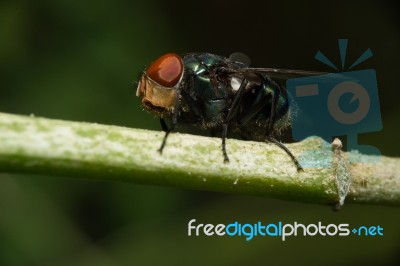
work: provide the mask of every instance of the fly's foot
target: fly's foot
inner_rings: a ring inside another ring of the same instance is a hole
[[[224,156],[224,162],[225,164],[229,163],[229,159],[227,155],[225,153]]]

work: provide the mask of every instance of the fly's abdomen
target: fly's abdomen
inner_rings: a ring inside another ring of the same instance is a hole
[[[273,124],[271,130],[278,133],[289,125],[289,116],[288,99],[286,90],[275,83],[272,83],[265,79],[261,84],[252,87],[244,94],[239,114],[239,124],[243,127],[249,127],[253,128],[253,131],[257,131],[261,135],[265,135],[267,132],[269,124]]]
[[[277,84],[271,84],[268,87],[269,90],[277,95],[277,99],[274,108],[275,108],[274,112],[273,121],[271,121],[273,124],[273,131],[279,133],[290,125],[289,105],[287,92],[285,87]],[[272,110],[272,103],[271,101],[271,106],[267,112],[269,115]]]

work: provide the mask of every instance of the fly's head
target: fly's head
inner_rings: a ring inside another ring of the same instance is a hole
[[[162,56],[152,63],[143,73],[138,83],[136,94],[140,99],[143,107],[158,116],[171,115],[174,109],[178,96],[177,90],[182,80],[184,72],[184,67],[182,58],[178,55],[174,53],[169,53]]]

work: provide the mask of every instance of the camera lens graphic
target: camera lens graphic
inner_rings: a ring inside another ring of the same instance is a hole
[[[370,108],[370,98],[368,93],[364,87],[357,83],[352,81],[346,81],[340,83],[333,88],[329,94],[327,101],[327,104],[330,115],[337,121],[343,124],[355,124],[363,120],[368,113]],[[347,93],[351,93],[353,96],[350,103],[356,100],[359,100],[359,104],[357,109],[353,112],[349,113],[343,111],[340,107],[339,101],[342,95]]]

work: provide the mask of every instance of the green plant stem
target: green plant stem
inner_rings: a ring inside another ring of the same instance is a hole
[[[336,145],[333,153],[329,149],[319,153],[315,153],[308,159],[315,167],[333,161],[324,168],[307,168],[298,174],[292,160],[281,150],[273,144],[227,139],[227,150],[230,157],[230,163],[223,163],[220,139],[175,133],[171,134],[162,155],[157,152],[163,136],[163,132],[159,132],[88,123],[64,121],[0,113],[0,172],[40,174],[94,179],[99,180],[103,179],[155,185],[161,185],[208,191],[266,196],[288,200],[325,204],[334,204],[344,200],[347,194],[346,202],[400,206],[400,159],[381,156],[379,163],[346,163],[346,153],[341,153]],[[308,151],[320,150],[325,144],[320,138],[312,137],[301,142],[287,145],[296,156]]]

